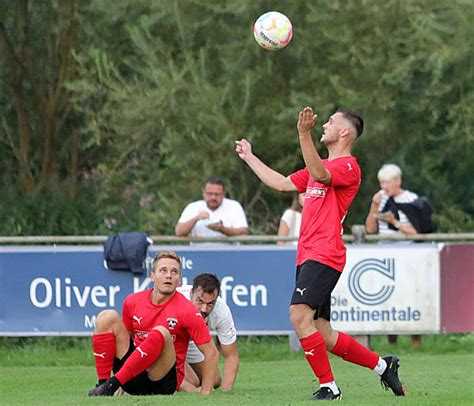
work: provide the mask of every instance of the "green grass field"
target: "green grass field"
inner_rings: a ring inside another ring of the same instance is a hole
[[[171,397],[134,397],[126,395],[120,398],[88,398],[85,393],[94,385],[96,378],[88,339],[53,338],[49,339],[0,339],[0,405],[38,404],[102,404],[108,402],[119,405],[126,404],[202,404],[289,405],[305,403],[317,386],[310,370],[302,354],[289,351],[286,337],[240,337],[239,341],[241,364],[234,393],[215,392],[211,397],[203,398],[198,395],[179,393]],[[399,404],[422,405],[474,405],[474,335],[466,335],[434,336],[424,337],[423,346],[419,351],[410,348],[409,337],[402,337],[396,346],[388,347],[385,337],[373,337],[371,345],[374,350],[383,354],[396,353],[401,357],[400,375],[408,390],[408,396],[404,398],[395,398],[392,393],[382,389],[378,378],[373,372],[345,362],[335,357],[330,357],[337,382],[343,393],[343,401],[349,405],[384,405]]]

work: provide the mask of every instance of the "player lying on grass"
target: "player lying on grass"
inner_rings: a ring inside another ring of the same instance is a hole
[[[210,330],[216,332],[218,348],[224,359],[223,372],[223,379],[218,369],[216,371],[216,375],[214,379],[214,389],[219,387],[224,391],[232,391],[237,374],[239,365],[239,361],[237,343],[237,336],[232,315],[230,310],[226,303],[219,297],[220,285],[220,281],[215,275],[209,274],[200,274],[195,277],[190,295],[190,299],[199,311],[206,322]],[[190,341],[186,357],[185,372],[185,377],[181,385],[181,390],[189,392],[193,392],[198,391],[202,383],[204,360],[204,356],[193,341]]]
[[[390,356],[382,358],[359,343],[349,335],[333,330],[330,321],[331,293],[335,287],[346,263],[346,251],[342,237],[342,223],[353,200],[358,191],[361,179],[361,171],[356,159],[351,153],[353,143],[363,132],[363,119],[357,112],[347,109],[338,109],[323,126],[321,142],[328,150],[328,159],[322,160],[313,142],[311,132],[318,118],[309,106],[299,113],[297,127],[300,145],[306,167],[286,177],[270,168],[253,154],[250,143],[244,139],[236,142],[236,152],[249,166],[264,184],[279,191],[306,193],[297,248],[296,281],[290,308],[290,320],[299,338],[307,360],[314,373],[319,380],[320,388],[313,396],[313,400],[340,400],[341,394],[333,376],[327,350],[347,361],[369,368],[381,376],[382,384],[392,389],[396,396],[404,396],[405,391],[398,377],[398,358]]]
[[[204,357],[202,371],[202,381],[200,393],[206,395],[212,392],[217,368],[218,352],[204,320],[193,304],[180,293],[176,291],[181,275],[181,261],[175,252],[166,251],[157,255],[153,261],[153,268],[150,275],[154,288],[127,296],[123,304],[122,319],[115,310],[106,310],[101,312],[96,319],[96,327],[92,338],[95,363],[99,381],[98,385],[89,392],[89,396],[111,396],[115,393],[120,394],[119,388],[132,395],[152,395],[156,394],[171,395],[180,387],[184,377],[184,365],[187,348],[191,336]],[[109,378],[113,368],[114,376]]]

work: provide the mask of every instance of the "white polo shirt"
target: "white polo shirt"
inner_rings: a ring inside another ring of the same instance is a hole
[[[248,226],[246,215],[240,203],[235,200],[224,198],[220,206],[214,211],[208,208],[206,202],[203,200],[196,201],[188,204],[183,211],[177,223],[183,223],[188,221],[197,216],[201,211],[205,211],[209,213],[209,218],[204,220],[197,221],[191,231],[190,236],[201,237],[218,237],[225,236],[225,234],[211,230],[206,226],[209,224],[220,222],[226,227],[239,228],[243,227],[247,228]]]

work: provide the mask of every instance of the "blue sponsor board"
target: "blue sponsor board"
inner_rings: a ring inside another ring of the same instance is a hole
[[[0,251],[0,335],[88,335],[92,333],[96,315],[103,309],[114,308],[121,313],[121,304],[128,294],[151,287],[147,276],[137,276],[128,272],[112,271],[104,268],[102,247],[2,247]],[[288,307],[291,293],[294,285],[295,251],[294,247],[257,246],[232,246],[227,247],[181,246],[152,247],[150,256],[163,249],[176,251],[183,260],[183,285],[190,284],[198,273],[215,273],[222,281],[221,296],[231,308],[238,331],[242,334],[273,334],[289,332],[291,328],[288,318]]]

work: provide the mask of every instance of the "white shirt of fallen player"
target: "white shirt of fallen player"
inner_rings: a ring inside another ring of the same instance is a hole
[[[402,193],[394,197],[394,201],[397,203],[410,203],[419,198],[417,194],[409,191],[405,189]],[[401,232],[394,230],[390,229],[387,222],[378,219],[378,226],[379,234],[398,234]],[[389,198],[388,194],[383,190],[381,190],[381,197],[380,204],[378,210],[381,213],[386,203]],[[411,224],[406,215],[400,210],[398,210],[399,220],[400,224]]]
[[[209,218],[204,220],[197,221],[191,231],[190,236],[201,237],[219,237],[226,236],[222,233],[211,230],[207,226],[208,224],[217,223],[221,221],[225,227],[239,228],[243,227],[248,228],[248,223],[245,213],[240,203],[235,200],[224,198],[221,205],[214,211],[209,209],[205,201],[201,200],[189,203],[183,211],[177,223],[183,223],[188,221],[197,216],[201,212],[206,210],[209,214]]]
[[[235,343],[237,339],[237,333],[235,327],[233,318],[229,306],[218,296],[214,308],[205,320],[212,334],[214,331],[221,345],[229,345]],[[186,357],[186,361],[191,364],[204,361],[204,356],[197,347],[195,343],[191,340],[188,347],[188,351]]]

